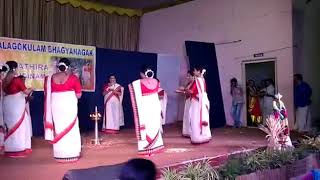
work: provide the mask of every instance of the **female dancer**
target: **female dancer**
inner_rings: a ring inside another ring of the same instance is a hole
[[[138,154],[143,155],[151,155],[160,151],[164,148],[162,136],[161,131],[161,107],[158,95],[158,93],[160,86],[160,82],[153,78],[154,73],[149,67],[144,67],[141,71],[140,75],[142,79],[134,81],[129,85],[129,87],[133,109],[135,122],[136,134],[138,141]]]
[[[109,78],[109,83],[105,86],[103,91],[104,99],[104,107],[105,107],[103,120],[102,131],[106,133],[113,134],[114,134],[119,132],[120,126],[124,126],[123,106],[122,105],[123,96],[124,88],[116,82],[116,78],[115,75],[110,75]]]
[[[31,148],[31,144],[30,123],[29,117],[27,114],[26,101],[25,97],[31,93],[32,89],[26,87],[24,83],[17,75],[16,70],[18,66],[17,62],[13,61],[9,61],[5,63],[9,66],[9,70],[3,81],[3,88],[5,95],[3,99],[3,109],[4,123],[6,127],[7,131],[4,140],[4,149],[7,156],[14,157],[23,157],[32,152]]]
[[[59,162],[73,162],[78,160],[80,156],[81,148],[81,140],[79,128],[78,123],[78,108],[77,106],[78,100],[81,96],[81,87],[80,80],[74,75],[69,71],[70,67],[70,61],[65,58],[61,58],[58,64],[58,72],[45,78],[45,112],[44,116],[45,120],[45,139],[50,141],[53,145],[53,155],[55,159]]]
[[[180,86],[178,90],[175,91],[178,93],[182,93],[185,98],[184,109],[183,122],[182,135],[185,137],[190,137],[190,121],[189,114],[191,99],[191,97],[189,93],[190,88],[193,83],[194,79],[192,74],[193,74],[191,70],[189,70],[186,77],[186,85],[181,87]]]
[[[195,76],[195,80],[193,82],[189,91],[190,95],[191,93],[191,98],[189,114],[190,122],[190,133],[191,143],[197,144],[209,142],[211,139],[211,132],[209,122],[209,100],[207,96],[205,80],[203,76],[205,72],[205,70],[200,67],[196,67],[193,71],[193,75]]]

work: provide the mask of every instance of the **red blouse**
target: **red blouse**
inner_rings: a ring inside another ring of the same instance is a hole
[[[196,98],[199,92],[196,84],[196,80],[194,81],[193,82],[190,88],[191,92],[192,90],[191,96],[195,98],[195,96]],[[204,83],[205,93],[207,88],[206,86],[206,83]]]
[[[27,89],[23,81],[18,77],[14,77],[6,88],[4,88],[4,92],[9,95],[15,94],[21,92],[21,91],[25,91]]]
[[[63,84],[56,84],[52,78],[51,81],[51,92],[60,92],[71,91],[75,91],[76,94],[80,94],[81,92],[81,85],[80,81],[78,77],[74,75],[70,75],[66,82]],[[46,85],[47,77],[45,80],[45,91],[46,89]]]
[[[151,94],[158,93],[158,91],[160,87],[160,82],[157,81],[156,83],[158,84],[154,87],[156,88],[150,89],[145,85],[144,84],[142,81],[140,81],[141,85],[142,96],[150,95]]]

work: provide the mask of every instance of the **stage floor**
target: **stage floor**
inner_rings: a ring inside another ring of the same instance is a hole
[[[0,156],[0,180],[16,179],[27,180],[40,179],[61,180],[65,172],[71,169],[77,169],[116,164],[124,162],[132,158],[141,157],[137,155],[137,147],[134,129],[120,130],[120,134],[114,135],[102,135],[103,141],[101,147],[95,147],[90,144],[90,140],[93,136],[93,133],[82,135],[84,144],[82,157],[78,162],[71,164],[62,164],[56,163],[52,156],[52,149],[51,145],[45,142],[43,138],[33,138],[32,143],[32,147],[33,151],[32,155],[26,158],[14,159]],[[245,149],[253,149],[265,146],[267,142],[264,133],[258,129],[254,128],[244,128],[238,129],[228,128],[212,129],[213,138],[210,143],[199,145],[194,145],[190,144],[190,140],[181,136],[181,127],[178,125],[172,125],[164,128],[164,133],[165,152],[147,158],[154,162],[159,168],[186,161],[206,157],[215,157]]]

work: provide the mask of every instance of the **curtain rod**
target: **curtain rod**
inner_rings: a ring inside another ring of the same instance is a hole
[[[229,44],[238,43],[242,41],[243,40],[237,40],[233,41],[229,41],[225,42],[215,43],[215,45],[222,45]]]
[[[234,59],[238,59],[247,58],[252,56],[256,54],[262,54],[269,53],[273,52],[280,51],[287,49],[295,48],[299,47],[296,45],[292,45],[294,46],[289,46],[276,49],[264,51],[256,53],[251,54],[246,56],[235,57]]]

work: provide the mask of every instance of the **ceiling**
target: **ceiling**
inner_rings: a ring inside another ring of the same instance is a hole
[[[190,1],[191,0],[88,0],[88,1],[101,3],[107,5],[116,6],[124,8],[137,9],[154,9],[177,4]]]
[[[86,0],[88,1],[101,3],[107,5],[115,6],[125,8],[134,9],[138,9],[142,10],[147,9],[157,9],[174,5],[190,1],[192,0]],[[311,4],[312,0],[292,0],[294,9],[302,9],[306,6],[305,5]]]

